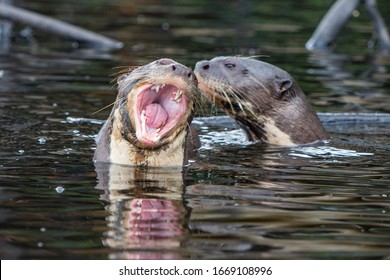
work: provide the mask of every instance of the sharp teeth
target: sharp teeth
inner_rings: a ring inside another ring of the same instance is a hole
[[[158,85],[155,85],[151,87],[151,90],[155,91],[157,94],[165,85],[166,84],[162,84]]]
[[[146,132],[146,110],[143,110],[141,113],[141,117],[140,115],[141,120],[141,124],[142,128],[141,128],[143,132]]]
[[[160,135],[156,133],[155,137],[151,140],[155,142],[156,142],[160,140],[161,136]]]

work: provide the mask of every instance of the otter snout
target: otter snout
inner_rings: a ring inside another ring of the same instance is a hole
[[[195,68],[195,72],[199,72],[201,70],[207,71],[210,67],[210,62],[205,60],[197,62]]]
[[[157,65],[161,67],[165,67],[168,70],[172,72],[176,75],[177,75],[188,78],[190,80],[194,79],[195,78],[193,72],[188,68],[183,65],[178,63],[171,59],[165,58],[164,58],[157,61]]]
[[[195,74],[198,74],[202,72],[202,71],[206,71],[210,69],[210,61],[206,60],[200,60],[202,61],[198,61],[195,66],[195,71],[194,69]]]

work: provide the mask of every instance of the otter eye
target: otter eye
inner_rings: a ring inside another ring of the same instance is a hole
[[[224,64],[226,68],[230,69],[234,69],[236,65],[233,63],[226,63]]]

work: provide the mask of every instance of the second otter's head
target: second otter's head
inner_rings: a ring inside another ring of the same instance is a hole
[[[236,119],[247,134],[249,139],[254,141],[258,140],[266,143],[284,145],[293,145],[313,142],[319,140],[328,139],[328,135],[322,126],[316,114],[310,105],[301,89],[287,72],[270,64],[250,58],[236,57],[217,57],[208,61],[199,61],[196,65],[194,73],[197,77],[200,89],[209,100],[225,110],[227,114]]]

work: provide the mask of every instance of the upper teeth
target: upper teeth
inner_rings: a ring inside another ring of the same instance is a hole
[[[151,87],[151,90],[155,91],[157,94],[165,85],[166,84],[162,84],[158,85],[155,85]]]

